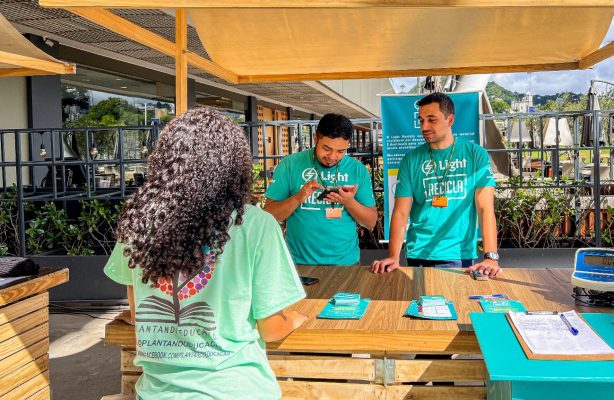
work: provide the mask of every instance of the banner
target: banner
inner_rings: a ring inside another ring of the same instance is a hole
[[[389,225],[394,203],[394,196],[397,180],[398,169],[403,158],[409,151],[425,143],[421,132],[418,118],[419,114],[417,102],[426,95],[398,95],[382,96],[381,100],[382,120],[383,163],[384,187],[384,221],[385,239],[389,241]],[[455,117],[452,129],[455,139],[461,141],[465,140],[479,144],[480,140],[479,111],[481,92],[471,92],[467,93],[447,93],[455,104]]]

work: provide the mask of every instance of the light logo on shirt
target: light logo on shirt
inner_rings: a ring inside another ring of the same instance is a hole
[[[430,160],[425,160],[422,165],[421,168],[423,174],[428,175],[434,173],[434,165],[432,161]]]
[[[306,182],[308,182],[317,179],[317,171],[315,170],[316,169],[312,167],[310,168],[304,169],[302,173],[302,179]]]
[[[456,159],[451,161],[447,160],[442,160],[437,163],[437,168],[440,172],[441,176],[442,172],[447,170],[452,173],[458,169],[467,168],[467,159]],[[421,166],[422,173],[427,176],[432,174],[435,172],[433,160],[425,160]]]

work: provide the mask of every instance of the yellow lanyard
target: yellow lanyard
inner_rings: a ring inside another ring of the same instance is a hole
[[[434,168],[434,172],[436,176],[438,183],[441,183],[445,185],[443,185],[444,193],[446,192],[445,184],[451,161],[452,158],[454,153],[455,147],[455,142],[454,140],[452,147],[442,178],[439,177],[437,164],[433,156],[432,150],[429,145],[429,152],[430,158]]]

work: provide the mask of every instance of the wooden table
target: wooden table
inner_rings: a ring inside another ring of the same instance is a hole
[[[308,298],[291,308],[315,317],[335,292],[356,292],[373,299],[365,315],[360,321],[345,320],[339,321],[311,319],[302,327],[282,341],[269,344],[268,348],[270,363],[280,381],[284,398],[407,399],[486,399],[485,379],[486,371],[468,314],[472,311],[481,311],[478,301],[468,300],[468,295],[502,293],[522,302],[529,310],[568,310],[608,312],[604,309],[576,307],[571,296],[570,269],[506,269],[500,279],[487,281],[475,281],[458,269],[403,268],[392,273],[373,275],[367,267],[318,267],[298,266],[299,274],[320,278],[320,283],[307,287]],[[458,321],[431,321],[410,319],[402,316],[411,299],[434,294],[441,294],[454,301],[459,317]],[[131,365],[134,353],[134,328],[117,320],[107,325],[105,343],[122,344],[123,394],[129,394],[140,371]]]
[[[49,298],[48,289],[68,281],[68,269],[48,269],[42,269],[38,275],[13,281],[0,287],[0,398],[4,400],[20,400],[27,399],[36,400],[50,400],[49,375],[48,367],[49,359],[48,355],[49,347]]]

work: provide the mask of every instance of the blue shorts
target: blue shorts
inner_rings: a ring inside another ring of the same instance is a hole
[[[474,263],[474,259],[445,260],[431,260],[419,259],[407,258],[407,265],[417,267],[426,267],[449,268],[466,268],[472,266]]]

